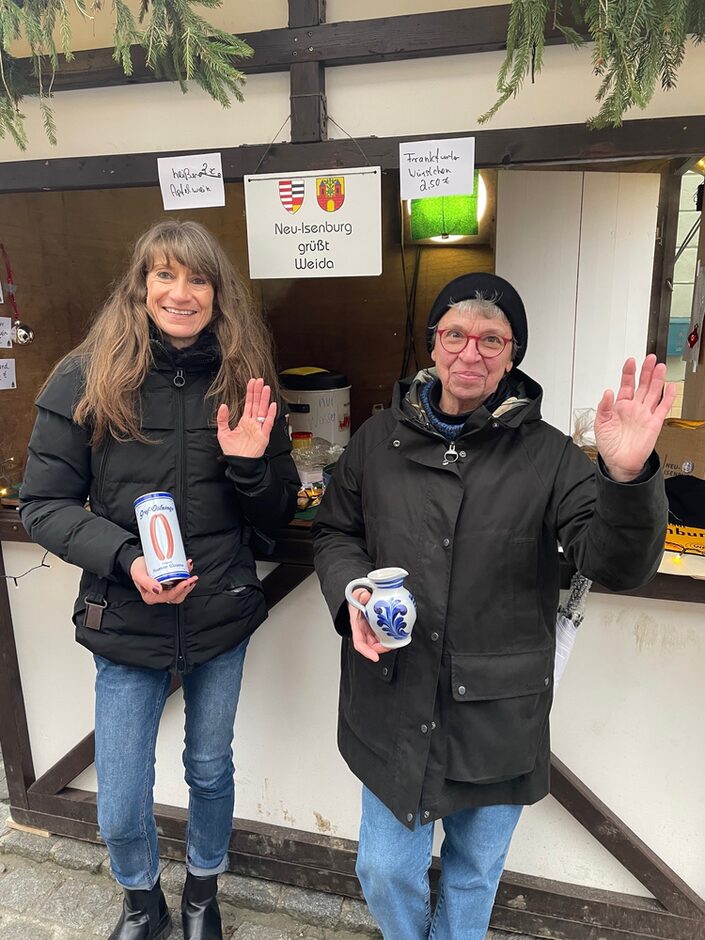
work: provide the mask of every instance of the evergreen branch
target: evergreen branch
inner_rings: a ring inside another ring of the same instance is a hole
[[[689,41],[700,42],[705,40],[705,0],[565,0],[513,0],[510,14],[505,57],[499,71],[497,82],[498,98],[492,107],[478,119],[482,123],[489,121],[508,99],[517,95],[528,75],[533,79],[541,71],[547,26],[560,31],[568,43],[576,47],[583,44],[583,37],[572,27],[561,23],[564,7],[568,7],[575,22],[583,26],[593,45],[593,71],[601,80],[596,98],[600,106],[599,113],[587,122],[593,127],[619,126],[626,111],[632,107],[644,108],[652,98],[658,83],[665,91],[675,87]]]
[[[130,9],[123,0],[113,0],[113,9],[115,16],[115,28],[113,38],[114,46],[113,59],[122,66],[124,74],[130,76],[133,71],[131,52],[131,46],[140,42],[142,38]]]
[[[49,141],[52,145],[56,145],[57,141],[56,130],[52,109],[48,103],[46,97],[42,95],[39,99],[39,106],[43,121],[44,130]]]
[[[194,81],[224,107],[229,107],[233,97],[241,101],[244,77],[234,63],[251,55],[253,50],[238,37],[212,26],[196,10],[196,6],[214,10],[222,5],[222,0],[141,0],[136,18],[126,0],[112,0],[110,7],[114,18],[113,57],[127,76],[133,74],[131,47],[140,43],[145,50],[147,67],[159,75],[178,82],[185,93],[188,88],[187,81]],[[18,108],[23,94],[37,95],[45,133],[52,144],[56,143],[56,128],[50,101],[51,90],[59,64],[57,42],[67,61],[74,57],[71,47],[71,12],[90,20],[104,8],[104,0],[0,0],[0,138],[9,134],[21,150],[27,146],[23,115]],[[29,46],[36,85],[31,91],[9,53],[10,43],[23,38]],[[44,90],[43,59],[49,64],[48,93]]]

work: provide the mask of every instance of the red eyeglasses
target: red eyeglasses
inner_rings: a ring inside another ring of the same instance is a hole
[[[485,358],[493,358],[501,354],[507,345],[512,342],[512,337],[507,338],[491,332],[480,335],[468,334],[457,328],[449,328],[436,331],[443,348],[450,353],[457,354],[465,349],[471,339],[475,340],[478,353]]]

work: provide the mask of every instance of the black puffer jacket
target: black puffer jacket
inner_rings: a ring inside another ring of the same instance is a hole
[[[110,660],[125,664],[186,671],[237,645],[266,618],[266,607],[248,541],[253,527],[268,533],[291,520],[299,484],[283,417],[276,422],[265,456],[258,459],[223,457],[212,422],[213,402],[204,398],[220,363],[216,339],[206,330],[192,347],[179,351],[152,339],[155,365],[145,381],[141,392],[142,430],[155,443],[119,442],[113,438],[92,449],[88,431],[72,421],[72,410],[81,390],[82,372],[79,362],[66,363],[37,398],[38,413],[30,443],[25,477],[21,492],[21,519],[33,540],[84,571],[73,617],[78,642]],[[138,496],[151,491],[168,491],[174,496],[186,551],[200,580],[183,605],[144,605],[129,576],[130,565],[141,552],[133,503]],[[99,630],[86,626],[86,596],[106,601]],[[83,508],[89,496],[92,513]]]
[[[510,374],[511,396],[491,414],[483,405],[470,415],[456,444],[457,461],[444,463],[448,442],[424,424],[418,404],[418,383],[434,374],[431,369],[411,387],[397,386],[393,407],[369,419],[353,437],[336,468],[314,523],[316,569],[335,625],[343,637],[338,739],[340,750],[353,772],[406,824],[411,824],[419,807],[423,823],[474,805],[535,802],[548,792],[549,752],[548,718],[552,700],[556,613],[559,594],[559,541],[571,563],[586,576],[618,591],[647,581],[656,570],[664,543],[666,512],[663,480],[654,454],[641,482],[619,484],[606,477],[566,436],[540,419],[541,387],[516,369]],[[350,580],[387,565],[404,567],[410,574],[405,583],[417,600],[417,619],[410,645],[369,662],[353,649],[344,588]]]

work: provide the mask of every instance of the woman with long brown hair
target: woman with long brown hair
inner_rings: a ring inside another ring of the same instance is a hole
[[[96,749],[98,824],[110,853],[112,870],[125,895],[122,915],[109,940],[155,940],[169,936],[172,922],[159,883],[159,858],[153,799],[156,735],[173,673],[181,674],[185,705],[185,776],[190,791],[186,851],[187,875],[181,909],[185,940],[220,940],[222,933],[216,897],[217,875],[226,869],[234,801],[232,750],[233,727],[247,642],[268,614],[249,545],[253,535],[270,534],[293,516],[298,482],[284,420],[277,416],[275,375],[268,332],[238,275],[214,237],[198,223],[170,220],[157,223],[137,240],[128,269],[118,282],[83,342],[59,363],[40,393],[21,495],[21,518],[33,540],[84,571],[73,613],[77,641],[92,651],[96,665]],[[156,490],[173,494],[191,574],[168,587],[148,574],[133,509],[136,498]]]

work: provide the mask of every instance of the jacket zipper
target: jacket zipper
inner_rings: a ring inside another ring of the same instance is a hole
[[[181,513],[184,505],[185,449],[183,445],[184,409],[183,397],[181,391],[185,384],[185,379],[183,369],[178,369],[173,379],[173,383],[177,390],[177,431],[176,442],[180,452],[180,456],[176,463],[177,482],[177,510]],[[186,666],[184,653],[183,630],[183,625],[181,605],[175,605],[177,622],[177,658],[176,667],[178,673],[184,673]],[[186,534],[182,526],[182,535]]]

